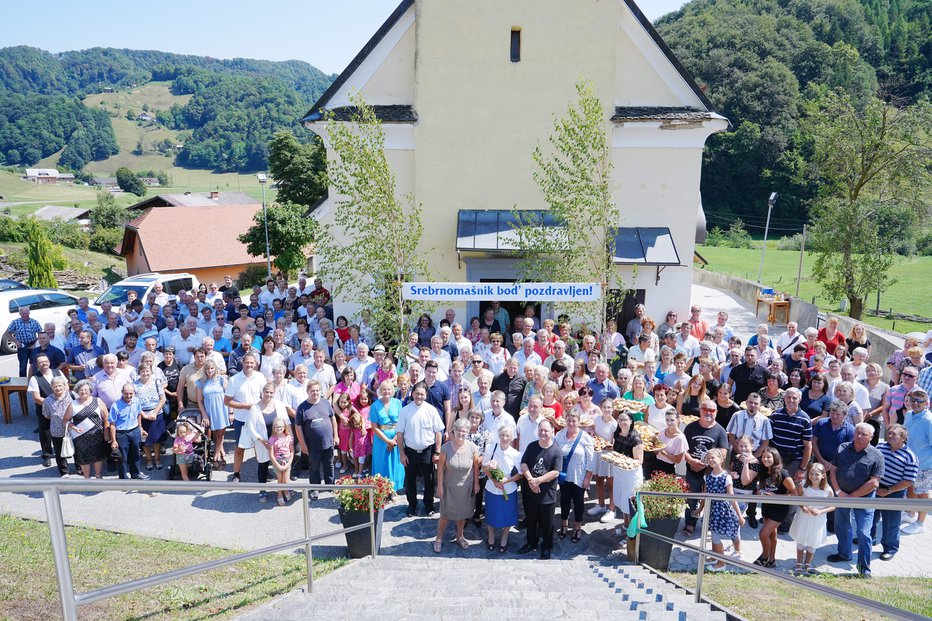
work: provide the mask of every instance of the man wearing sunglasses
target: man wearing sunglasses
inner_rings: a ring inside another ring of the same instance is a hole
[[[909,409],[909,405],[906,401],[907,395],[917,388],[917,384],[919,373],[918,369],[913,366],[908,366],[902,369],[899,379],[900,383],[890,388],[884,401],[882,413],[885,426],[888,427],[894,423],[904,424],[904,419],[905,411]]]
[[[929,395],[923,388],[916,388],[907,395],[909,410],[904,416],[904,422],[909,438],[909,446],[916,455],[919,462],[919,473],[913,486],[913,490],[917,498],[929,499],[932,494],[932,413],[929,408]],[[924,521],[927,514],[923,512],[918,514],[916,521],[906,526],[901,530],[905,534],[918,534],[924,532]],[[904,369],[904,374],[911,371]]]
[[[727,450],[729,446],[727,433],[723,427],[716,422],[717,406],[713,400],[707,400],[700,405],[700,418],[686,426],[684,433],[689,447],[685,455],[687,468],[685,478],[692,492],[697,493],[702,491],[704,474],[706,470],[706,465],[703,461],[705,455],[711,448],[719,448]],[[689,500],[687,505],[683,535],[687,537],[692,537],[698,520],[693,513],[699,501]]]

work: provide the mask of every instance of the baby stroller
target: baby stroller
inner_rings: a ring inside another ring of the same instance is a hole
[[[191,426],[200,436],[200,440],[194,443],[194,459],[188,466],[188,475],[191,480],[202,478],[210,482],[212,474],[211,444],[209,424],[203,425],[196,422],[200,415],[197,409],[190,408],[179,412],[177,419],[168,425],[167,431],[171,438],[175,439],[177,423],[183,421]],[[167,475],[169,480],[181,479],[181,475],[177,460],[177,456],[173,454],[173,460]]]

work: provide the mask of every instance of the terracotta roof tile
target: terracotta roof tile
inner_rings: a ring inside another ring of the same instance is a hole
[[[129,225],[138,229],[138,243],[142,243],[151,271],[167,271],[264,262],[264,258],[249,256],[244,245],[237,238],[253,224],[253,215],[261,209],[261,205],[241,205],[153,208],[131,221]]]

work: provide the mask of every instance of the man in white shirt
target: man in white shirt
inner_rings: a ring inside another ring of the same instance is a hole
[[[252,353],[247,353],[242,360],[242,371],[231,377],[228,382],[224,400],[225,405],[234,412],[234,441],[237,445],[234,454],[234,464],[231,482],[239,482],[241,468],[245,451],[238,446],[241,433],[251,409],[260,399],[262,390],[267,382],[264,376],[256,371],[258,364],[256,356]]]
[[[656,355],[652,347],[650,347],[650,336],[645,334],[640,334],[637,338],[637,344],[628,351],[628,361],[636,363],[638,368],[643,368],[644,364],[656,360]]]
[[[405,469],[405,485],[408,504],[407,516],[412,517],[416,514],[418,479],[423,479],[424,489],[423,501],[428,518],[434,514],[434,493],[435,489],[434,468],[439,458],[444,427],[435,407],[426,402],[427,388],[420,382],[412,390],[412,401],[401,410],[396,426],[396,441],[401,450],[400,459]]]
[[[452,359],[449,353],[443,349],[443,340],[441,336],[436,335],[431,338],[430,345],[431,345],[430,352],[431,359],[437,362],[442,375],[447,377],[449,376]]]
[[[374,364],[375,360],[368,355],[368,345],[361,341],[357,346],[357,354],[346,364],[356,372],[357,381],[361,380],[366,371],[369,366]]]
[[[502,391],[496,391],[491,393],[490,402],[490,409],[486,411],[484,421],[482,427],[490,431],[493,438],[498,437],[499,430],[504,426],[508,426],[515,430],[516,424],[514,418],[504,410],[504,406],[506,398]]]
[[[194,350],[201,345],[202,337],[198,338],[193,332],[189,324],[183,323],[180,328],[178,336],[172,339],[170,345],[175,348],[175,353],[177,361],[183,366],[189,364],[193,357]]]
[[[107,353],[115,353],[119,347],[123,345],[123,340],[127,332],[127,328],[120,325],[119,315],[115,312],[111,311],[107,317],[107,327],[100,331],[98,335],[97,345],[104,349]]]
[[[692,326],[688,321],[679,324],[676,336],[676,342],[677,346],[685,350],[690,357],[697,357],[699,354],[699,341],[690,333]]]
[[[512,358],[518,362],[519,368],[519,373],[523,373],[525,366],[529,363],[536,365],[541,365],[542,361],[539,356],[534,350],[534,341],[526,337],[522,342],[521,350],[514,354]],[[535,433],[535,441],[536,439],[536,431]]]
[[[300,349],[292,354],[288,360],[288,365],[289,369],[294,370],[297,366],[302,364],[310,369],[310,365],[313,364],[314,357],[313,342],[310,338],[304,338],[300,345]],[[327,390],[324,386],[321,392],[327,396]],[[322,350],[318,350],[323,357],[324,354]]]
[[[166,326],[158,334],[158,345],[160,350],[164,351],[167,347],[171,346],[174,339],[181,334],[174,316],[171,315],[165,318]]]
[[[792,352],[795,345],[804,343],[805,339],[803,335],[798,332],[798,324],[792,321],[787,324],[787,330],[782,333],[778,338],[776,342],[776,352],[782,357],[784,354]]]
[[[551,371],[554,362],[558,360],[562,361],[566,368],[566,372],[573,374],[575,367],[575,361],[573,357],[566,353],[566,343],[562,340],[557,340],[554,344],[554,353],[546,358],[543,364]]]
[[[854,399],[864,412],[868,412],[872,409],[870,401],[870,394],[868,389],[858,381],[856,368],[850,363],[846,363],[841,366],[840,374],[840,378],[831,382],[829,388],[830,394],[834,394],[835,387],[842,381],[851,383],[854,389]]]
[[[325,353],[321,350],[315,350],[313,353],[313,361],[311,366],[305,368],[309,380],[312,379],[317,380],[321,385],[322,394],[329,398],[333,388],[337,384],[333,367],[325,362]],[[295,374],[297,374],[297,369],[306,365],[300,364],[295,367]]]
[[[267,287],[259,295],[259,303],[265,308],[272,308],[272,300],[282,298],[285,296],[280,296],[275,286],[275,281],[272,279],[268,279],[266,283]]]
[[[529,399],[526,413],[521,415],[516,424],[516,442],[519,453],[523,455],[528,445],[538,440],[537,429],[539,424],[544,418],[542,414],[542,399],[538,394]]]
[[[468,358],[468,367],[464,373],[463,381],[471,386],[475,391],[479,378],[486,374],[492,376],[491,372],[484,368],[482,356],[474,353]]]

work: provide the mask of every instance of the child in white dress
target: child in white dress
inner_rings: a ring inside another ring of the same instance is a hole
[[[791,538],[796,542],[797,550],[797,560],[794,573],[799,574],[807,574],[818,573],[812,564],[815,549],[824,544],[826,537],[826,523],[825,514],[834,510],[833,506],[801,506],[789,531]],[[807,470],[804,485],[796,488],[799,496],[826,498],[834,496],[833,491],[828,482],[828,478],[824,468],[819,462],[813,462]]]

